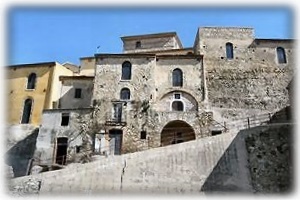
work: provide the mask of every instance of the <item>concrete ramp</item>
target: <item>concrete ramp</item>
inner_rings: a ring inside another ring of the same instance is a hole
[[[65,169],[54,171],[23,177],[13,179],[9,181],[9,186],[11,191],[25,193],[38,193],[42,194],[49,193],[67,194],[82,193],[87,193],[91,194],[98,193],[117,193],[115,192],[129,193],[199,193],[202,186],[222,155],[237,134],[227,133],[225,134],[216,136],[169,146],[124,155],[107,157],[95,162],[84,164],[73,164]]]
[[[132,193],[137,194],[165,194],[182,193],[186,194],[220,192],[244,192],[248,193],[259,192],[274,192],[287,191],[290,186],[290,170],[289,151],[290,125],[272,125],[243,130],[238,133],[226,133],[193,141],[158,148],[119,156],[111,156],[88,164],[73,164],[64,169],[9,180],[9,193],[18,195],[27,194],[65,194],[69,195],[80,194]],[[283,172],[278,172],[278,164],[282,165]]]

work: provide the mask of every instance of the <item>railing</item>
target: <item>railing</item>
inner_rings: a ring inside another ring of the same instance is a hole
[[[289,120],[291,119],[290,114],[290,110],[289,112],[288,108],[275,113],[266,113],[249,117],[238,119],[240,120],[235,120],[233,121],[220,123],[215,120],[213,120],[212,127],[213,129],[218,130],[227,131],[230,129],[240,129],[238,130],[244,129],[248,129],[253,127],[262,125],[267,124],[274,123],[285,120]]]
[[[223,124],[213,119],[212,120],[211,128],[213,128],[215,130],[222,130],[220,131],[224,130],[226,133],[228,130],[228,128],[226,122],[223,122]]]
[[[107,112],[105,118],[106,118],[105,123],[105,125],[110,126],[125,126],[126,124],[126,117],[125,113],[123,113],[119,116],[114,116],[113,113],[109,112]]]

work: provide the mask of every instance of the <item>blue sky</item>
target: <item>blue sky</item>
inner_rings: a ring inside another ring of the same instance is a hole
[[[46,62],[56,61],[61,63],[68,62],[79,64],[79,57],[93,56],[97,51],[97,46],[100,46],[99,53],[122,53],[122,42],[120,38],[122,36],[145,34],[164,32],[176,31],[184,47],[192,47],[198,27],[205,26],[228,26],[251,27],[255,29],[255,38],[278,38],[287,39],[294,38],[294,10],[288,7],[208,7],[199,7],[191,7],[177,8],[163,7],[159,8],[139,7],[118,8],[110,7],[83,7],[79,8],[63,7],[18,7],[12,8],[7,11],[7,44],[8,53],[7,64],[10,65],[27,63]]]

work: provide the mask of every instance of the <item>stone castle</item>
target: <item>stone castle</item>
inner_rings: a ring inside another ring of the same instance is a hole
[[[193,47],[184,48],[175,32],[121,37],[123,44],[123,53],[117,54],[98,53],[93,56],[80,58],[81,65],[78,70],[71,64],[66,64],[62,66],[68,69],[68,73],[59,75],[56,88],[50,91],[57,90],[58,98],[49,101],[42,111],[39,129],[36,138],[36,146],[31,161],[31,165],[45,166],[64,165],[75,162],[87,162],[91,156],[104,156],[125,154],[190,141],[225,133],[230,129],[240,130],[233,122],[249,117],[267,114],[271,117],[277,112],[290,106],[290,101],[287,87],[291,81],[294,71],[294,41],[289,39],[261,39],[255,38],[253,28],[221,27],[202,27],[198,29]],[[23,111],[21,124],[30,124],[31,114],[35,104],[28,105],[25,101]],[[8,70],[18,70],[29,69],[25,66],[10,66]],[[41,68],[40,63],[31,68],[30,74]],[[37,77],[35,84],[39,84]],[[20,100],[22,106],[24,98]],[[26,93],[26,98],[31,95]]]

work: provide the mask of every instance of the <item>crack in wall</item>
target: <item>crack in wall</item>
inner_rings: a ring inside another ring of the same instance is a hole
[[[126,165],[127,167],[126,162],[126,160],[124,160],[124,165],[122,169],[121,178],[120,191],[122,191],[123,175],[124,176]]]

